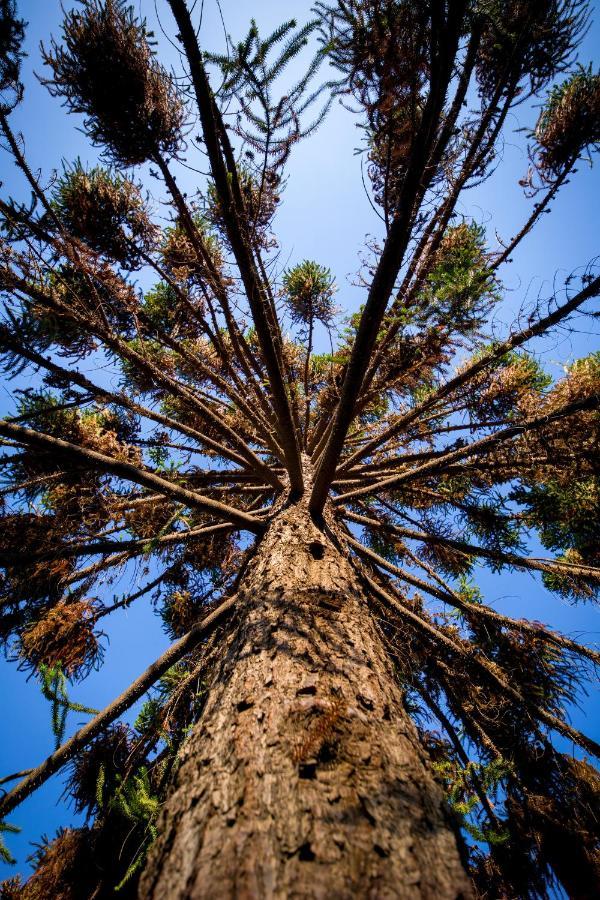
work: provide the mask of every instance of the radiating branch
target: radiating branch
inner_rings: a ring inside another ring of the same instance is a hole
[[[582,306],[587,300],[600,294],[600,275],[590,281],[585,287],[555,310],[502,342],[494,344],[492,348],[466,367],[454,377],[439,387],[424,401],[398,418],[378,435],[356,451],[340,465],[337,475],[350,470],[354,464],[386,443],[392,438],[406,431],[409,426],[438,404],[508,353],[535,337],[546,332]]]
[[[205,144],[229,239],[244,286],[264,360],[279,426],[279,437],[284,451],[292,489],[302,492],[303,480],[298,440],[283,374],[282,361],[277,351],[275,335],[279,335],[279,326],[270,307],[242,224],[247,218],[235,167],[232,172],[226,165],[220,143],[228,140],[224,127],[220,127],[220,116],[209,84],[197,38],[185,0],[169,0],[189,66],[201,120]]]
[[[430,532],[415,531],[373,518],[357,514],[347,510],[343,510],[343,517],[348,520],[371,527],[380,529],[391,534],[425,543],[438,544],[449,547],[467,556],[480,557],[504,565],[550,573],[558,572],[573,577],[590,578],[600,582],[600,569],[589,566],[549,559],[543,560],[531,557],[526,557],[504,551],[493,550]]]
[[[370,589],[404,619],[410,622],[418,631],[432,640],[434,646],[445,647],[454,657],[463,658],[476,669],[480,671],[485,680],[499,688],[504,695],[515,701],[528,711],[530,715],[574,742],[600,759],[600,745],[595,741],[523,695],[508,680],[498,666],[489,662],[485,657],[469,652],[463,647],[422,616],[415,613],[393,596],[367,574],[363,571],[362,576]]]
[[[463,600],[454,592],[439,589],[410,572],[392,563],[350,536],[346,536],[347,543],[361,556],[377,566],[414,587],[459,610],[469,619],[483,619],[493,623],[496,627],[514,629],[530,634],[562,649],[575,653],[588,659],[595,664],[600,665],[600,653],[573,640],[549,630],[538,624],[533,624],[527,620],[517,619],[499,613],[482,603],[470,603]]]
[[[188,490],[154,474],[145,471],[132,464],[34,430],[0,420],[0,434],[13,438],[25,444],[64,458],[69,458],[89,468],[94,468],[158,491],[162,494],[173,497],[184,502],[192,508],[196,508],[215,514],[221,519],[230,520],[239,526],[254,533],[259,533],[264,530],[264,524],[259,519],[244,512]]]
[[[236,595],[226,600],[165,652],[140,675],[128,688],[37,767],[31,770],[26,777],[0,800],[0,818],[4,818],[29,795],[67,763],[71,758],[128,709],[169,669],[189,652],[235,607]]]
[[[453,450],[445,451],[435,458],[414,469],[406,471],[344,493],[335,498],[334,503],[342,503],[369,495],[375,495],[380,492],[394,489],[407,482],[444,471],[446,465],[468,457],[477,457],[503,442],[577,413],[597,408],[600,403],[600,399],[594,396],[570,403],[541,415],[520,422],[486,436],[472,443]]]
[[[185,531],[179,531],[146,539],[114,541],[104,540],[93,540],[61,545],[51,550],[39,552],[13,552],[5,553],[0,551],[0,564],[21,565],[48,560],[82,557],[111,553],[121,553],[149,555],[154,552],[159,552],[168,547],[191,542],[216,534],[223,534],[235,527],[232,522],[222,522],[214,525],[205,525]]]

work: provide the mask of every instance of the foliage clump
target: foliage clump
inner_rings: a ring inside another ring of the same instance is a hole
[[[0,897],[4,900],[47,900],[51,897],[57,900],[81,900],[92,895],[97,885],[98,874],[95,866],[90,828],[76,829],[68,828],[59,830],[56,836],[51,840],[45,838],[34,855],[35,872],[28,881],[22,884],[19,878],[4,883],[0,888]]]
[[[73,801],[76,812],[88,815],[101,810],[104,796],[108,796],[116,790],[118,785],[118,775],[126,770],[132,756],[133,747],[131,730],[124,725],[118,724],[90,743],[85,752],[75,758],[70,769],[68,786],[69,794]]]
[[[246,226],[249,236],[265,249],[271,249],[275,246],[271,233],[271,224],[281,198],[280,178],[276,171],[268,169],[263,173],[255,173],[246,166],[240,166],[237,172],[241,198],[245,209]],[[228,242],[227,214],[213,182],[208,185],[205,215],[208,223],[213,226],[224,240]]]
[[[489,270],[484,229],[475,223],[464,223],[450,227],[445,233],[435,256],[421,292],[416,299],[416,309],[423,318],[433,315],[440,322],[464,334],[474,331],[481,323],[493,304],[500,299],[499,286]]]
[[[43,616],[26,628],[20,635],[19,657],[29,666],[37,670],[43,665],[52,668],[60,665],[69,678],[81,676],[98,664],[101,651],[97,634],[95,630],[96,604],[90,599],[70,601],[66,600],[48,609]]]
[[[494,366],[483,372],[472,381],[469,390],[469,403],[473,413],[491,421],[528,414],[530,410],[537,409],[546,390],[552,384],[552,379],[533,356],[513,351],[496,360]],[[482,358],[483,350],[474,358]]]
[[[175,637],[179,637],[186,633],[193,624],[198,619],[199,611],[189,591],[173,591],[167,595],[164,599],[161,611],[161,616],[165,628],[169,634]]]
[[[56,558],[56,546],[61,530],[53,516],[23,513],[5,517],[1,542],[4,572],[0,581],[2,608],[0,615],[0,641],[6,645],[12,634],[18,634],[39,616],[43,616],[47,604],[56,603],[63,595],[66,584],[73,571],[74,563],[70,559]],[[30,557],[23,559],[19,557],[23,546],[27,546]]]
[[[63,26],[63,44],[52,41],[50,50],[44,53],[45,62],[52,69],[52,78],[46,81],[52,95],[63,98],[69,111],[85,115],[86,131],[94,143],[102,145],[116,163],[129,166],[153,160],[158,153],[174,154],[180,145],[184,110],[171,79],[163,68],[154,59],[144,24],[137,20],[132,9],[122,0],[95,1],[85,4],[83,11],[74,10],[66,13]]]
[[[135,288],[121,277],[107,261],[89,256],[83,271],[80,264],[65,263],[52,271],[44,287],[50,291],[54,301],[53,308],[49,309],[46,304],[33,304],[29,311],[27,324],[35,338],[42,343],[56,342],[85,354],[91,352],[97,344],[89,334],[90,318],[98,324],[108,322],[122,330],[124,334],[132,333],[135,326],[135,314],[139,305],[139,299]]]
[[[525,518],[528,524],[537,528],[542,542],[547,549],[576,551],[583,564],[593,565],[598,563],[600,495],[600,479],[596,476],[590,476],[564,482],[552,477],[543,483],[515,489],[514,496],[525,508]]]
[[[0,94],[10,89],[14,90],[18,84],[21,60],[23,55],[21,48],[25,30],[25,23],[16,16],[16,0],[0,0]],[[0,109],[5,110],[11,108],[3,97],[0,101]]]
[[[600,75],[581,69],[560,85],[553,88],[538,121],[535,131],[535,137],[539,148],[537,157],[539,170],[547,180],[558,176],[586,150],[597,148],[600,143]]]
[[[317,321],[325,325],[330,325],[334,312],[331,300],[336,288],[330,270],[311,260],[305,260],[284,273],[283,284],[287,305],[293,322],[297,324],[306,324]]]
[[[181,222],[177,222],[172,226],[165,230],[162,255],[165,266],[175,281],[209,286],[215,284],[215,276],[221,276],[223,269],[223,255],[216,236],[208,231],[207,224],[201,217],[196,215],[193,220],[194,232],[191,236]]]
[[[67,170],[57,184],[54,193],[54,208],[63,225],[95,251],[122,265],[131,268],[139,265],[139,248],[148,250],[156,233],[138,185],[130,180],[100,167],[96,167],[86,170],[78,160],[72,168]]]

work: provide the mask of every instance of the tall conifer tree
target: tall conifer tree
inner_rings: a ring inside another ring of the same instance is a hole
[[[146,25],[126,0],[85,0],[65,12],[62,30],[43,45],[44,84],[68,112],[78,114],[102,161],[92,169],[73,159],[55,181],[33,170],[11,114],[23,97],[20,75],[24,26],[13,0],[0,0],[0,139],[26,189],[0,195],[0,349],[8,378],[34,372],[1,423],[0,639],[12,657],[37,678],[51,706],[57,750],[30,770],[3,778],[0,829],[10,832],[13,809],[51,776],[63,770],[74,809],[88,814],[87,826],[62,831],[41,847],[32,879],[4,881],[2,898],[375,898],[545,898],[557,880],[571,898],[600,894],[598,744],[569,724],[568,709],[600,660],[599,652],[528,617],[512,618],[489,606],[472,579],[480,565],[504,574],[527,571],[568,602],[598,602],[600,582],[600,354],[576,361],[554,382],[537,363],[531,344],[582,316],[597,317],[600,276],[591,262],[499,337],[489,325],[504,296],[502,274],[579,163],[600,144],[600,75],[574,61],[589,15],[584,0],[342,0],[316,3],[305,27],[289,21],[265,37],[255,23],[220,56],[203,47],[199,3],[163,0],[182,65],[173,74],[162,65]],[[363,272],[364,305],[339,328],[343,294],[324,258],[281,269],[273,227],[289,159],[340,98],[360,118],[371,202],[385,226]],[[152,598],[173,644],[106,708],[98,712],[75,704],[76,684],[100,664],[111,666],[102,631],[107,615]],[[528,136],[531,165],[523,180],[532,211],[515,236],[494,244],[477,222],[461,214],[461,197],[502,165],[500,146],[516,105],[542,109]],[[176,175],[184,162],[201,169],[194,194],[181,192]],[[142,696],[146,699],[133,727],[119,719]],[[109,585],[130,575],[131,592],[114,598]],[[89,721],[66,739],[70,709]],[[289,82],[307,45],[314,52],[295,84]],[[118,379],[91,375],[99,361],[118,373]],[[328,355],[314,350],[328,331],[334,343]],[[541,559],[527,549],[533,535],[547,549]]]

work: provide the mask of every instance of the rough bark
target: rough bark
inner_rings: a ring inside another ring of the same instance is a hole
[[[403,707],[401,693],[352,568],[332,538],[312,524],[303,501],[282,511],[261,542],[237,595],[238,621],[225,646],[202,717],[183,750],[175,788],[162,813],[156,840],[139,888],[142,900],[253,898],[432,898],[466,898],[472,896],[439,787],[433,780],[413,726]]]

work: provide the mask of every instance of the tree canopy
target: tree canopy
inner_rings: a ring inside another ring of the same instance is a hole
[[[582,161],[600,147],[600,73],[576,62],[576,50],[590,18],[584,0],[342,0],[316,3],[306,26],[290,21],[264,36],[255,22],[221,54],[208,52],[197,35],[198,11],[183,0],[166,0],[170,33],[182,53],[179,72],[163,67],[146,24],[125,0],[87,0],[65,12],[62,30],[43,45],[43,81],[52,97],[80,118],[102,161],[92,168],[70,159],[57,177],[33,171],[10,117],[23,96],[20,74],[24,25],[13,0],[0,0],[0,133],[31,199],[24,203],[4,184],[0,198],[0,352],[8,380],[36,372],[35,387],[13,387],[13,410],[1,422],[0,640],[11,659],[37,679],[51,706],[57,751],[0,797],[0,829],[10,830],[10,812],[33,790],[68,763],[68,795],[90,823],[43,844],[30,882],[5,881],[2,898],[56,896],[56,884],[78,884],[69,897],[92,896],[102,869],[101,890],[133,892],[181,746],[204,706],[206,669],[219,647],[218,629],[235,614],[235,591],[258,542],[288,500],[306,494],[313,519],[338,527],[404,689],[406,702],[463,830],[472,877],[482,897],[545,897],[556,878],[569,890],[577,876],[600,883],[597,815],[600,779],[589,758],[600,756],[600,745],[570,725],[569,713],[600,660],[600,652],[527,617],[511,618],[487,604],[475,582],[479,565],[500,573],[530,572],[570,604],[600,600],[600,353],[575,361],[557,381],[545,372],[531,348],[536,339],[569,328],[575,315],[597,320],[600,279],[596,260],[576,260],[577,270],[549,296],[538,298],[502,336],[490,324],[505,298],[503,271]],[[358,118],[369,198],[385,229],[359,273],[365,301],[359,312],[344,318],[344,288],[322,259],[282,265],[272,222],[284,194],[288,161],[339,100]],[[88,710],[71,700],[72,687],[110,659],[101,630],[106,616],[150,596],[173,645],[104,711]],[[510,111],[536,100],[539,114],[527,134],[530,165],[521,182],[531,201],[530,215],[513,237],[502,239],[460,211],[462,195],[500,169]],[[176,174],[182,163],[199,167],[195,194],[181,192]],[[130,594],[116,597],[109,588],[125,571],[139,576]],[[64,742],[68,710],[90,715],[89,722]],[[150,690],[133,728],[118,721],[122,713]],[[119,373],[118,383],[88,374],[100,359]],[[306,47],[311,59],[295,84],[287,76]],[[571,755],[556,748],[559,735],[579,749]],[[546,549],[542,558],[528,550],[534,538]],[[140,180],[145,165],[156,179]],[[332,352],[314,351],[326,339]]]

